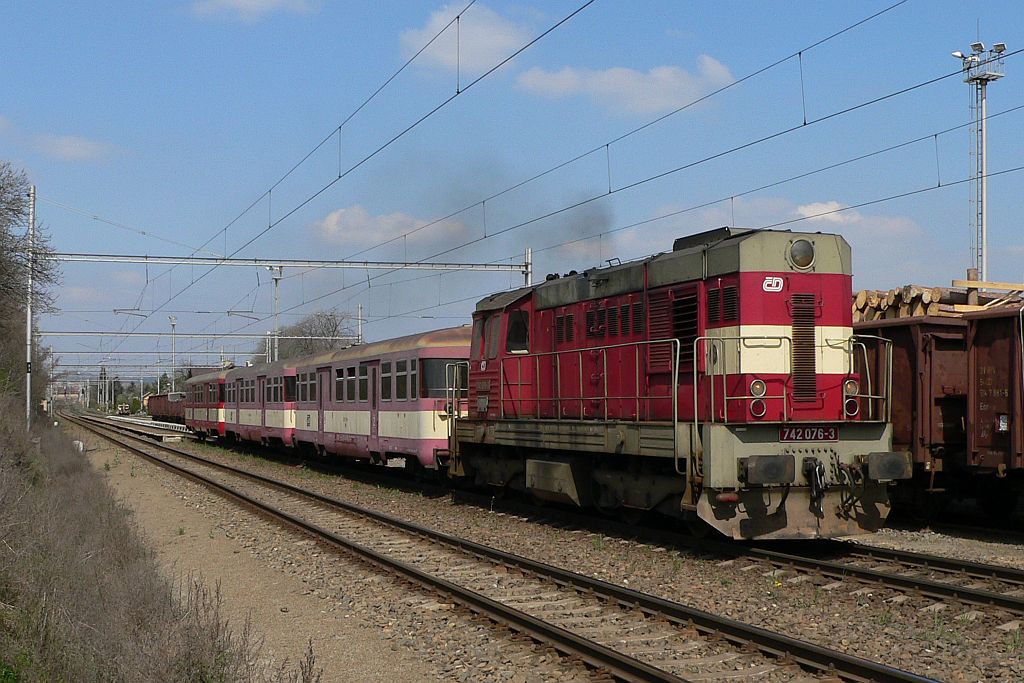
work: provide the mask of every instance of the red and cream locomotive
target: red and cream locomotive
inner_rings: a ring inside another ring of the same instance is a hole
[[[854,336],[849,302],[852,282],[850,246],[838,235],[724,228],[676,240],[673,251],[634,262],[549,278],[545,283],[488,297],[478,304],[474,317],[466,415],[457,421],[453,472],[484,484],[525,489],[538,498],[608,509],[653,510],[705,523],[736,539],[829,537],[878,530],[889,512],[887,481],[910,476],[909,454],[891,451],[889,381],[859,374],[868,347],[889,353],[884,339]]]

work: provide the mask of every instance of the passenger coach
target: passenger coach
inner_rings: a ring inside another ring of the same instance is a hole
[[[186,404],[184,412],[185,424],[200,437],[220,437],[225,435],[225,384],[229,369],[218,370],[189,378],[185,383]]]
[[[366,460],[379,464],[434,469],[446,467],[450,456],[448,411],[453,401],[459,402],[464,396],[449,396],[445,388],[458,377],[460,387],[465,387],[471,330],[467,326],[432,331],[391,340],[356,346],[310,358],[300,359],[295,368],[295,445],[342,457]]]
[[[293,446],[295,421],[294,406],[296,389],[295,364],[291,361],[280,362],[235,368],[228,373],[225,392],[225,434],[227,439],[260,443],[266,445]]]

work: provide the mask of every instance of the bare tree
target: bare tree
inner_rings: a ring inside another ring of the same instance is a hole
[[[0,392],[18,391],[24,384],[24,362],[25,308],[28,268],[32,268],[34,305],[40,310],[52,310],[53,301],[48,289],[59,280],[55,262],[40,257],[50,252],[49,239],[44,231],[37,228],[33,248],[36,258],[30,258],[27,237],[29,181],[24,171],[17,170],[8,161],[0,161]],[[43,368],[45,357],[38,345],[32,361],[39,371],[33,374],[33,394],[40,394],[47,381]]]
[[[314,337],[335,337],[341,339],[279,339],[279,359],[284,359],[316,354],[349,346],[354,342],[355,334],[353,327],[354,319],[350,314],[333,309],[314,312],[293,325],[282,328],[280,332],[281,336]],[[256,357],[261,361],[263,357]],[[264,351],[260,347],[259,352]]]

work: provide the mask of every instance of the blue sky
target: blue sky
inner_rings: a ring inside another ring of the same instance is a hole
[[[826,120],[821,118],[958,70],[951,53],[977,39],[1024,48],[1024,11],[1017,2],[964,3],[912,0],[747,80],[740,80],[894,4],[890,2],[596,2],[449,102],[419,125],[282,220],[339,174],[338,138],[334,137],[266,197],[264,193],[468,3],[287,0],[167,0],[99,3],[9,2],[0,9],[5,38],[0,48],[0,156],[27,170],[40,195],[38,215],[58,251],[186,255],[204,243],[213,254],[232,253],[274,221],[276,226],[236,255],[271,258],[417,260],[450,250],[440,260],[461,262],[520,261],[527,245],[535,250],[536,276],[669,250],[673,237],[723,225],[761,227],[965,179],[971,170],[968,128],[930,137],[969,120],[969,89],[958,75]],[[184,290],[204,269],[65,263],[56,314],[41,317],[42,329],[167,331],[167,314],[177,315],[179,332],[266,332],[273,322],[222,315],[228,309],[270,312],[272,287],[265,271],[221,268]],[[491,0],[474,3],[460,18],[458,44],[452,27],[343,126],[340,168],[346,170],[583,4],[584,0],[526,3]],[[912,282],[945,285],[969,266],[969,187],[961,184],[790,224],[786,228],[840,232],[854,245],[855,287],[886,287]],[[511,274],[333,271],[287,272],[281,290],[285,324],[324,306],[352,313],[363,304],[367,339],[378,339],[466,321],[476,299],[521,281]],[[1023,173],[1009,173],[989,180],[990,277],[1024,281],[1024,239],[1019,228]],[[989,126],[989,172],[1022,165],[1022,110],[992,119]],[[1006,59],[1006,77],[990,87],[989,115],[1024,104],[1022,56]],[[48,339],[70,364],[72,349],[165,349],[167,341]],[[921,137],[924,142],[756,192],[749,190]],[[649,178],[794,127],[792,132],[654,180]],[[598,151],[491,201],[480,201],[590,150]],[[712,91],[726,90],[627,137],[618,138]],[[178,350],[238,348],[238,343],[180,341]],[[154,311],[149,317],[113,315],[113,308]],[[539,216],[607,194],[541,221]],[[455,218],[422,227],[465,206]]]

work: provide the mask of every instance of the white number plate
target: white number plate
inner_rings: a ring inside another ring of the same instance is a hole
[[[834,425],[796,425],[792,426],[784,426],[780,427],[779,436],[779,441],[784,442],[823,441],[828,442],[834,442],[838,440],[838,427]]]

